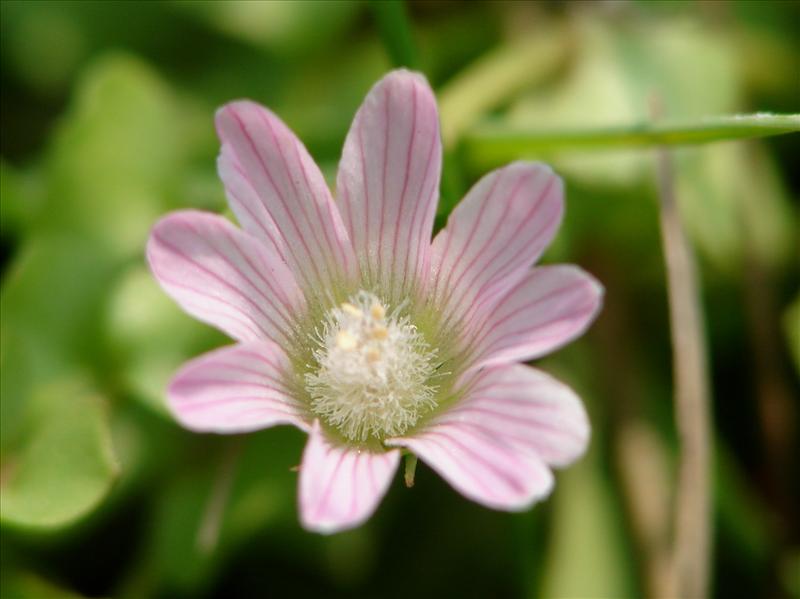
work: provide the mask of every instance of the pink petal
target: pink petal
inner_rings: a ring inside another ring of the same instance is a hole
[[[189,313],[199,319],[215,326],[235,339],[242,341],[267,338],[282,343],[290,337],[293,320],[305,309],[305,302],[291,272],[274,252],[218,215],[195,211],[182,211],[170,214],[156,224],[148,241],[147,254],[151,269],[163,289]]]
[[[340,445],[328,439],[321,429],[319,422],[315,420],[303,455],[300,473],[299,495],[301,522],[306,529],[323,533],[331,533],[358,526],[371,516],[390,484],[399,462],[400,452],[396,450],[377,452]]]
[[[520,364],[512,364],[490,367],[475,373],[468,383],[464,397],[437,419],[437,423],[480,428],[488,436],[502,439],[537,455],[548,465],[562,467],[570,464],[583,454],[587,447],[590,435],[589,421],[582,403],[576,394],[567,385],[536,369]]]
[[[206,354],[189,362],[180,370],[171,383],[168,390],[169,405],[176,418],[184,427],[197,431],[223,433],[242,433],[282,424],[291,424],[305,430],[310,429],[304,418],[302,406],[293,398],[287,386],[292,370],[290,362],[281,348],[269,341],[255,341],[227,347]]]
[[[303,145],[281,120],[266,108],[249,101],[236,101],[226,105],[218,111],[216,119],[217,129],[223,145],[219,163],[219,168],[232,208],[245,229],[268,244],[276,246],[296,275],[298,282],[307,293],[324,293],[326,289],[349,282],[356,275],[356,264],[351,243],[323,176]]]
[[[603,293],[602,287],[594,278],[577,267],[564,265],[535,268],[504,296],[469,340],[470,368],[478,368],[496,364],[528,361],[548,353],[581,335],[595,318],[601,306]]]
[[[474,374],[463,398],[436,418],[416,435],[388,440],[386,445],[407,447],[435,470],[457,490],[469,498],[495,509],[514,510],[523,509],[549,494],[554,480],[548,466],[563,466],[573,461],[585,451],[589,436],[588,421],[580,400],[569,388],[537,370],[521,365],[510,365],[490,368]]]
[[[529,269],[552,239],[559,225],[563,211],[563,183],[545,164],[517,162],[488,174],[479,181],[452,212],[445,227],[432,242],[432,253],[433,301],[445,315],[444,327],[459,325],[465,337],[481,322],[499,300]]]
[[[414,437],[394,439],[388,443],[409,449],[439,474],[455,489],[467,498],[494,509],[513,511],[523,510],[549,494],[553,484],[553,475],[542,460],[535,455],[499,438],[488,437],[479,427],[456,426],[447,424],[430,427]]]
[[[389,74],[374,86],[359,109],[346,139],[338,173],[337,184],[343,219],[353,241],[364,278],[371,284],[379,284],[395,298],[405,296],[414,285],[423,281],[428,264],[429,246],[438,195],[442,151],[436,102],[432,91],[422,75],[399,69]]]
[[[236,159],[235,153],[229,144],[223,144],[217,162],[217,166],[220,177],[224,184],[226,196],[233,212],[244,230],[249,232],[280,256],[284,262],[289,263],[289,255],[281,233],[258,194],[253,187],[251,182],[244,174]]]

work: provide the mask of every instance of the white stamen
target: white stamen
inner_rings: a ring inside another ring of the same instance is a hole
[[[376,301],[376,302],[371,305],[370,311],[373,318],[377,320],[383,319],[385,316],[385,308],[381,304]]]
[[[377,325],[369,331],[369,334],[372,339],[379,340],[383,340],[388,338],[389,334],[389,330],[385,326],[381,325]]]
[[[341,309],[347,314],[356,318],[362,318],[362,312],[357,307],[352,304],[348,302],[341,303]]]
[[[336,343],[337,347],[343,350],[348,351],[352,350],[356,348],[358,344],[358,340],[350,333],[346,330],[342,330],[337,333],[336,339]]]
[[[318,340],[320,347],[313,353],[316,360],[315,370],[305,375],[306,387],[311,397],[311,410],[351,441],[364,441],[371,437],[380,439],[402,434],[417,423],[420,417],[435,407],[435,387],[429,383],[435,372],[434,353],[408,317],[400,317],[397,309],[388,315],[385,307],[373,294],[361,291],[352,298],[329,312]]]

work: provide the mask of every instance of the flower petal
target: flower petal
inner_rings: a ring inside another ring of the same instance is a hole
[[[468,335],[508,290],[523,276],[553,238],[563,214],[563,200],[562,181],[545,164],[517,162],[488,174],[479,181],[452,212],[445,227],[433,240],[431,257],[432,299],[445,316],[443,327],[459,326],[463,335]]]
[[[337,186],[343,219],[353,241],[364,279],[370,284],[378,284],[396,299],[404,297],[415,284],[424,281],[428,262],[430,240],[438,195],[442,151],[437,108],[433,93],[423,75],[398,69],[387,75],[372,88],[356,115],[345,142],[337,179]]]
[[[484,431],[476,427],[442,424],[430,427],[414,437],[392,439],[389,444],[407,448],[437,472],[455,489],[467,498],[494,509],[513,511],[523,510],[549,494],[553,484],[553,475],[539,457],[499,438],[487,436]]]
[[[475,332],[470,342],[468,363],[472,369],[503,363],[528,361],[548,353],[581,335],[596,316],[602,303],[603,288],[593,277],[576,267],[568,265],[538,267],[526,274],[522,280],[504,296]]]
[[[585,451],[589,436],[588,420],[580,400],[569,388],[541,372],[522,365],[516,364],[485,369],[473,375],[463,398],[418,433],[409,437],[387,440],[386,445],[406,447],[429,465],[462,494],[489,507],[508,510],[524,509],[550,493],[554,478],[547,465],[564,466],[573,461]]]
[[[148,242],[147,255],[151,269],[161,286],[182,308],[195,317],[220,329],[239,341],[268,338],[281,343],[289,338],[295,316],[305,309],[305,301],[292,273],[274,252],[218,215],[195,211],[181,211],[170,214],[157,223]]]
[[[296,275],[298,282],[306,292],[324,294],[334,285],[338,288],[356,275],[356,264],[351,243],[323,176],[303,145],[281,120],[267,109],[253,102],[243,100],[227,104],[217,112],[216,123],[223,146],[219,163],[219,170],[233,209],[245,229],[269,243],[286,248],[282,254]]]
[[[388,488],[399,463],[400,450],[377,452],[334,444],[322,432],[319,421],[315,421],[304,452],[300,471],[299,496],[301,522],[306,529],[323,533],[330,533],[356,527],[370,517]]]
[[[539,370],[520,364],[511,364],[486,368],[476,373],[469,382],[463,398],[438,418],[437,423],[480,428],[487,436],[500,438],[537,455],[548,465],[559,467],[567,466],[583,454],[587,447],[590,435],[589,421],[581,400],[568,386]]]
[[[283,261],[289,264],[288,252],[282,236],[266,207],[239,165],[232,147],[228,144],[223,144],[217,162],[217,166],[220,177],[224,184],[226,196],[229,204],[237,219],[243,229],[256,237],[269,248],[279,255]]]
[[[180,370],[171,383],[168,390],[169,405],[177,420],[186,428],[197,431],[223,433],[239,433],[257,430],[280,424],[291,424],[305,430],[310,430],[300,405],[291,395],[287,387],[287,380],[291,372],[290,362],[281,348],[269,341],[256,341],[223,348],[206,354],[189,362]]]

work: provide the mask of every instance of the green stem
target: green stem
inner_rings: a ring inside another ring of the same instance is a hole
[[[216,547],[219,539],[223,519],[234,481],[242,449],[242,443],[241,439],[236,438],[231,441],[222,457],[212,490],[201,521],[196,540],[197,546],[201,553],[208,555],[212,553]]]
[[[409,488],[413,487],[416,468],[418,459],[415,455],[408,453],[405,457],[405,469],[404,478],[406,486]]]
[[[718,116],[699,119],[636,123],[632,125],[584,129],[522,130],[500,125],[485,125],[474,128],[464,136],[465,152],[471,160],[480,164],[498,164],[526,156],[536,156],[562,151],[589,150],[607,150],[617,148],[636,148],[699,144],[738,139],[772,136],[800,131],[800,114],[758,114]]]
[[[394,66],[399,67],[418,68],[418,57],[413,39],[412,29],[403,0],[371,0],[370,6],[378,27],[379,32],[384,45]]]

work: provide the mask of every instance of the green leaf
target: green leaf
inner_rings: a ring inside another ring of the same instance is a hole
[[[501,45],[472,64],[446,84],[438,94],[441,119],[442,138],[446,148],[451,148],[480,116],[506,102],[526,86],[541,82],[555,70],[564,58],[567,47],[563,28],[551,23],[549,28],[520,40]]]
[[[800,375],[800,294],[799,294],[792,303],[786,310],[783,319],[783,324],[787,339],[791,355],[793,359],[796,370]]]
[[[697,245],[698,249],[720,273],[733,275],[742,271],[748,254],[767,268],[779,270],[792,260],[796,230],[790,202],[784,185],[765,149],[756,144],[721,144],[707,147],[683,148],[674,152],[676,168],[676,194],[685,227]]]
[[[29,395],[34,378],[32,374],[32,366],[29,348],[24,343],[24,337],[5,323],[0,330],[0,382],[0,442],[0,456],[14,441],[24,419],[24,415],[27,407],[26,400]]]
[[[92,63],[78,82],[75,97],[51,144],[47,162],[48,202],[40,225],[50,230],[72,231],[99,241],[117,255],[141,254],[150,227],[165,210],[174,205],[172,191],[180,185],[189,153],[205,143],[194,118],[193,105],[186,102],[180,103],[170,88],[141,60],[122,54],[106,55]],[[211,111],[198,117],[207,119],[200,127],[205,127],[208,141],[212,139]]]
[[[34,219],[42,204],[42,189],[43,185],[41,173],[20,171],[4,160],[0,160],[0,196],[2,200],[0,204],[0,230],[4,234],[19,234],[20,231],[25,230]]]
[[[0,378],[2,425],[2,448],[15,441],[30,409],[28,398],[35,385],[42,385],[93,368],[97,374],[107,374],[106,352],[98,314],[102,313],[105,293],[113,276],[114,262],[94,244],[82,239],[60,235],[30,238],[19,251],[5,278],[0,299],[0,315],[3,325],[0,334],[0,362],[3,374]]]
[[[540,594],[544,597],[635,597],[634,586],[630,573],[634,570],[626,551],[624,533],[602,464],[597,456],[589,455],[579,464],[560,474],[553,497],[555,513],[543,576],[543,587]]]
[[[4,569],[0,578],[0,596],[10,599],[82,599],[81,595],[57,586],[35,574],[26,571],[10,570]]]
[[[769,563],[770,546],[768,509],[760,500],[758,494],[748,487],[746,479],[728,447],[720,442],[716,442],[714,449],[715,455],[713,476],[714,480],[714,508],[719,524],[729,538],[736,546],[736,554],[741,556],[742,561],[754,567]]]
[[[36,390],[30,398],[31,407],[18,451],[5,452],[0,469],[0,521],[4,524],[40,530],[56,529],[71,523],[90,512],[108,493],[118,473],[118,468],[111,443],[104,400],[80,381],[67,381],[52,384]]]
[[[265,529],[270,527],[272,538],[281,538],[288,532],[280,527],[287,524],[289,534],[300,534],[296,520],[296,494],[297,474],[289,469],[299,461],[302,449],[302,435],[288,427],[279,427],[234,439],[207,439],[205,444],[196,443],[186,463],[179,467],[156,499],[151,533],[147,543],[144,579],[180,595],[195,595],[218,574],[237,547]],[[210,523],[216,529],[215,542],[205,546],[204,538]],[[153,596],[154,589],[136,589],[135,596]],[[218,495],[220,484],[230,484],[228,491]]]
[[[3,42],[3,65],[15,78],[45,97],[55,97],[60,89],[69,85],[69,80],[89,51],[90,42],[80,16],[82,6],[45,2],[30,3],[12,2],[3,4],[2,34]]]
[[[502,124],[505,131],[536,132],[549,138],[556,134],[566,134],[571,144],[576,133],[613,130],[651,121],[651,105],[655,93],[663,107],[663,114],[673,118],[694,119],[702,116],[734,113],[739,110],[741,95],[731,41],[721,34],[713,34],[688,27],[678,19],[666,18],[621,31],[606,20],[593,19],[587,14],[578,14],[568,26],[569,58],[549,82],[532,89],[509,107]],[[612,151],[598,152],[588,146],[536,150],[538,156],[546,154],[558,172],[591,185],[616,186],[637,184],[651,177],[652,157],[634,148],[617,147]],[[700,88],[705,89],[702,95],[695,92]]]
[[[580,466],[561,476],[557,493],[556,519],[553,525],[554,542],[548,553],[541,596],[548,597],[635,597],[629,574],[633,568],[626,558],[623,532],[616,527],[611,497],[599,471],[593,472]]]
[[[417,68],[418,59],[411,27],[406,9],[402,0],[374,0],[369,3],[375,17],[381,37],[394,66],[400,67]]]
[[[629,181],[649,175],[650,166],[645,155],[631,150],[662,145],[690,145],[722,140],[770,135],[800,130],[800,115],[755,114],[735,116],[719,116],[739,112],[746,100],[735,56],[737,39],[725,32],[708,32],[691,27],[682,18],[666,17],[624,32],[610,23],[584,16],[576,16],[571,25],[571,59],[549,85],[536,87],[509,109],[501,122],[485,122],[466,133],[466,155],[483,168],[523,157],[557,156],[560,169],[576,166],[568,170],[593,181]],[[667,119],[652,123],[650,107],[656,95]]]
[[[149,408],[172,421],[165,404],[165,392],[168,382],[182,362],[210,348],[227,342],[223,336],[210,327],[184,314],[173,300],[166,295],[144,265],[137,265],[125,272],[117,286],[111,294],[106,328],[124,388],[132,392],[134,398],[142,402]]]
[[[173,7],[203,22],[214,29],[241,40],[280,54],[294,55],[320,48],[340,36],[358,15],[363,5],[359,2],[351,2],[311,0],[304,2],[211,2],[195,1],[174,3]]]
[[[527,156],[538,156],[556,151],[573,150],[606,150],[620,148],[640,148],[676,145],[691,145],[738,139],[755,138],[800,132],[800,114],[779,114],[757,113],[749,114],[656,122],[642,122],[626,126],[591,128],[524,130],[502,126],[485,125],[471,130],[466,136],[464,142],[468,153],[473,160],[482,164],[498,164]]]
[[[0,309],[4,330],[8,329],[16,339],[15,351],[21,348],[32,360],[33,369],[30,374],[38,383],[55,375],[60,375],[62,369],[80,363],[87,364],[93,361],[100,366],[97,359],[104,349],[99,317],[108,288],[114,276],[115,261],[102,252],[102,248],[87,240],[64,235],[32,237],[20,250],[4,281]]]
[[[746,99],[736,57],[736,39],[725,31],[707,32],[688,26],[681,18],[669,16],[623,31],[602,20],[590,19],[583,15],[571,20],[571,59],[552,81],[525,92],[494,126],[488,122],[468,133],[464,148],[472,172],[520,158],[546,159],[568,182],[570,198],[583,191],[587,201],[567,217],[566,228],[585,223],[584,235],[603,235],[605,243],[616,244],[620,238],[639,237],[652,215],[639,212],[651,205],[653,153],[644,149],[654,144],[688,144],[675,149],[677,195],[685,225],[700,253],[724,276],[741,271],[746,248],[767,266],[784,265],[791,252],[793,235],[791,205],[775,168],[759,144],[699,143],[716,135],[736,136],[773,134],[800,128],[800,115],[747,115],[740,117],[705,117],[738,112]],[[653,124],[648,107],[656,92],[668,118]],[[597,217],[603,219],[603,227],[597,228]]]

